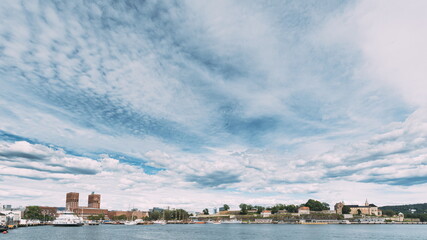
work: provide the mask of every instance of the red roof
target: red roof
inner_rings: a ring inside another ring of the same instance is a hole
[[[309,210],[311,208],[307,207],[300,207],[299,210]]]

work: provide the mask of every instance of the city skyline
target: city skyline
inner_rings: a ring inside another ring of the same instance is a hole
[[[427,59],[426,1],[268,1],[105,1],[98,3],[87,1],[21,1],[7,0],[0,7],[0,159],[0,203],[26,206],[30,204],[53,206],[64,201],[64,192],[102,193],[102,208],[111,209],[170,207],[199,211],[227,204],[236,208],[240,203],[271,205],[278,203],[302,203],[311,198],[332,204],[340,201],[360,205],[366,198],[380,206],[426,202],[427,172],[427,69],[424,65]]]

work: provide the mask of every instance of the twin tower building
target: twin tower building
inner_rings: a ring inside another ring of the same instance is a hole
[[[78,209],[83,207],[79,207],[79,193],[75,192],[70,192],[66,194],[66,209],[73,211],[74,209]],[[86,208],[99,209],[100,209],[101,196],[100,194],[96,194],[93,192],[89,195],[88,196],[88,207]]]

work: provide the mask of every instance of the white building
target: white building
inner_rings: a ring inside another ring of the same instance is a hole
[[[272,223],[272,219],[255,219],[255,223],[260,224],[271,224]]]
[[[271,215],[271,211],[267,210],[265,210],[261,212],[261,217],[266,218],[266,217],[270,217]]]
[[[383,223],[385,222],[385,218],[369,217],[365,218],[362,218],[357,221],[360,223]]]
[[[4,226],[5,224],[6,226],[6,215],[2,213],[0,213],[0,225]]]
[[[298,214],[301,214],[299,215],[304,214],[310,214],[310,208],[308,207],[300,207],[298,210]]]
[[[3,216],[4,214],[5,218],[5,222],[10,221],[16,224],[20,222],[22,214],[22,213],[23,212],[14,210],[15,211],[0,211],[0,215],[0,219],[3,219]],[[2,216],[1,214],[3,214]]]

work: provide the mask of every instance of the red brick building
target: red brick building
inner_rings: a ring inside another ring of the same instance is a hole
[[[105,215],[107,218],[108,214],[108,209],[100,209],[101,200],[101,196],[100,194],[96,194],[93,192],[89,195],[88,196],[88,207],[79,206],[79,193],[75,192],[70,192],[66,194],[66,208],[71,211],[84,218],[85,220],[89,216]]]
[[[85,207],[81,207],[73,209],[73,212],[77,215],[84,218],[85,219],[87,219],[87,217],[92,216],[103,215],[107,217],[109,212],[108,209],[91,208]]]
[[[88,196],[88,207],[91,208],[98,208],[98,209],[100,208],[101,196],[100,194],[96,194],[93,192],[91,192],[93,193]]]
[[[71,210],[72,210],[79,207],[79,193],[75,192],[70,192],[66,194],[66,209]]]
[[[58,215],[57,212],[57,208],[55,207],[39,206],[40,210],[41,210],[41,214],[44,215],[55,217]]]
[[[122,215],[125,215],[127,219],[131,219],[132,216],[137,219],[143,219],[144,217],[148,217],[148,212],[144,211],[108,211],[108,217],[111,219],[115,219],[113,218],[118,217]]]

